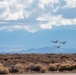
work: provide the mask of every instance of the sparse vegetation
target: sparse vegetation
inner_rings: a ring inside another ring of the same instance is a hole
[[[10,67],[10,72],[13,73],[24,73],[24,66],[23,65],[18,63],[19,64],[13,65],[15,66]]]
[[[12,73],[16,74],[17,72],[18,74],[25,73],[38,73],[53,72],[67,72],[65,71],[70,72],[68,71],[72,72],[76,72],[76,54],[0,54],[0,74],[5,74]]]
[[[47,69],[44,65],[40,64],[36,64],[34,68],[34,71],[44,73],[48,70]]]
[[[31,65],[27,66],[27,69],[26,67],[27,71],[32,71],[44,73],[47,71],[47,67],[44,66],[44,65],[37,63],[39,64],[29,64]]]
[[[0,63],[0,74],[8,74],[9,73],[9,69],[8,68],[3,66],[4,65]]]
[[[59,67],[59,71],[68,71],[72,70],[71,67],[71,65],[67,63],[68,64],[61,64]]]
[[[56,71],[57,69],[57,65],[55,64],[50,64],[48,70],[51,71]]]

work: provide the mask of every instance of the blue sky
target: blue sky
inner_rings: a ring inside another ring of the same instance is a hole
[[[61,41],[68,41],[68,44],[65,46],[62,47],[71,48],[76,48],[75,45],[75,41],[76,34],[75,36],[76,28],[76,0],[0,0],[0,48],[7,47],[11,49],[18,48],[16,49],[20,48],[25,49],[32,48],[36,47],[35,48],[39,47],[37,48],[48,46],[52,46],[51,40],[55,40],[57,39]]]

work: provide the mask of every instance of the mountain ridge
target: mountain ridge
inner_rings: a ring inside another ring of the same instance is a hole
[[[57,54],[64,53],[64,54],[71,53],[76,53],[76,49],[69,49],[61,48],[49,47],[45,47],[43,48],[32,48],[24,50],[23,48],[23,50],[13,51],[5,51],[7,52],[3,51],[5,52],[0,52],[0,53],[4,54],[3,53],[15,54],[13,53],[25,54],[29,54],[33,53],[38,54],[44,54],[49,53],[47,54],[53,53]]]

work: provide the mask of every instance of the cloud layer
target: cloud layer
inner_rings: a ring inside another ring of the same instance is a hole
[[[51,29],[53,25],[57,26],[66,25],[76,25],[76,0],[71,0],[73,1],[67,0],[62,0],[64,1],[60,0],[0,0],[0,30],[5,30],[9,31],[18,30],[26,30],[30,32],[35,32],[39,30],[46,29]],[[68,16],[70,17],[67,17]]]

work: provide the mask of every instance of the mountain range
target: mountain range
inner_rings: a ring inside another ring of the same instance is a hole
[[[76,26],[71,26],[73,27],[69,26],[70,27],[66,26],[60,26],[62,27],[58,26],[60,27],[53,27],[52,29],[44,30],[40,30],[34,33],[31,33],[27,31],[22,30],[24,31],[11,31],[13,32],[7,31],[0,31],[0,53],[3,52],[8,52],[8,51],[12,52],[16,52],[21,53],[19,52],[24,53],[34,53],[32,52],[39,53],[47,53],[45,52],[52,53],[61,53],[62,51],[60,50],[62,47],[63,51],[63,53],[70,52],[76,52],[76,29],[75,30]],[[61,45],[61,48],[60,49],[56,49],[52,46],[54,46],[58,45],[56,46]],[[56,44],[51,42],[53,40],[58,40],[58,44],[57,42]],[[59,43],[63,41],[66,41],[66,44],[64,45]]]
[[[50,47],[45,47],[43,48],[39,48],[37,49],[33,48],[25,50],[13,51],[8,51],[0,52],[2,54],[8,53],[12,54],[16,53],[21,54],[29,54],[33,53],[38,54],[44,54],[49,53],[47,54],[53,53],[58,54],[62,53],[66,54],[71,53],[76,53],[76,49],[66,49],[62,48]]]

